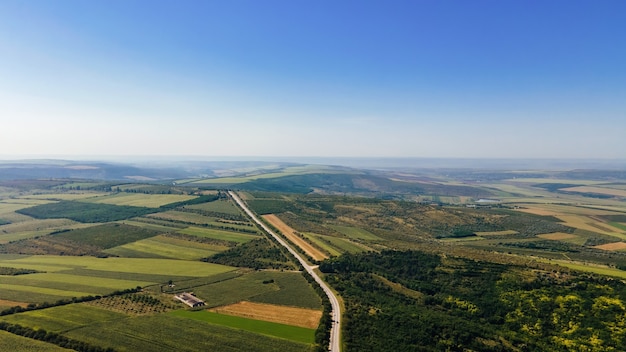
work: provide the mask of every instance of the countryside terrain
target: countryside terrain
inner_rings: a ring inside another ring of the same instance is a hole
[[[155,169],[55,161],[42,166],[5,164],[0,171],[0,349],[107,351],[250,351],[320,351],[328,349],[329,305],[319,288],[289,253],[253,223],[226,192],[233,189],[260,218],[311,263],[342,299],[342,351],[537,351],[621,351],[626,343],[626,172],[618,170],[514,170],[394,168],[368,169],[286,163],[208,163],[196,169]],[[206,304],[192,309],[174,298],[175,294],[191,292]]]

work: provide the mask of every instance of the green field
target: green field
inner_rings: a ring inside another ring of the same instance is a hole
[[[245,234],[237,232],[226,231],[207,228],[189,227],[182,230],[176,231],[180,233],[199,237],[210,238],[240,243],[244,243],[256,239],[261,237],[250,234]]]
[[[170,194],[152,194],[130,193],[117,193],[115,194],[86,199],[84,201],[95,203],[116,205],[123,206],[147,207],[154,208],[158,208],[165,205],[173,203],[186,201],[197,198],[197,196]]]
[[[89,227],[70,231],[54,235],[55,237],[67,239],[75,242],[94,246],[105,249],[123,245],[128,243],[156,236],[159,232],[139,227],[132,226],[124,224],[114,223]]]
[[[75,269],[87,269],[114,272],[148,274],[154,274],[176,276],[197,277],[208,276],[234,270],[234,268],[226,266],[201,262],[191,261],[185,261],[169,259],[133,258],[119,258],[111,257],[107,258],[58,256],[33,256],[21,257],[14,259],[4,259],[4,255],[0,255],[0,266],[31,269],[49,272]],[[8,258],[15,258],[13,255]]]
[[[376,241],[377,240],[381,240],[381,238],[364,229],[359,228],[355,227],[346,226],[332,225],[328,225],[333,229],[343,234],[348,237],[353,239],[370,240]]]
[[[12,334],[4,331],[0,331],[0,351],[13,351],[36,352],[69,352],[74,350],[64,348],[48,343]]]
[[[205,211],[220,213],[234,215],[241,215],[239,208],[230,201],[226,200],[216,200],[218,201],[209,202],[205,203],[186,206],[186,208],[197,209]]]
[[[269,271],[250,274],[251,278],[264,281],[273,280],[273,284],[278,286],[279,291],[271,291],[251,297],[250,301],[269,304],[282,305],[313,309],[321,309],[321,300],[310,284],[306,280],[301,273],[287,272],[273,272]]]
[[[328,244],[324,241],[328,241],[334,248],[342,253],[348,252],[349,253],[358,253],[368,251],[372,249],[362,244],[354,242],[348,239],[344,238],[329,236],[315,234],[311,234],[312,238],[317,238],[319,242],[326,243],[327,246]]]
[[[143,253],[140,257],[144,258],[151,257],[162,257],[185,260],[195,260],[212,255],[229,247],[220,247],[202,243],[179,240],[162,236],[156,236],[158,237],[145,239],[109,249],[103,252],[121,256],[126,256],[127,250]]]
[[[172,210],[170,211],[162,212],[148,215],[148,217],[157,219],[182,222],[192,224],[205,225],[210,224],[214,219],[214,218],[195,213]]]
[[[136,317],[93,324],[67,332],[66,336],[101,346],[109,346],[120,352],[151,351],[170,352],[185,352],[208,351],[235,352],[252,350],[262,352],[310,352],[314,349],[308,344],[299,343],[287,340],[249,332],[241,329],[235,329],[198,320],[180,317],[172,314]]]
[[[250,319],[234,316],[220,314],[207,311],[196,311],[178,310],[168,314],[176,316],[224,326],[236,329],[240,329],[255,333],[272,336],[284,339],[307,344],[314,344],[315,329],[310,329],[288,325]]]
[[[98,323],[103,323],[126,318],[125,314],[115,312],[83,304],[70,304],[66,305],[31,311],[0,317],[0,320],[6,321],[10,323],[17,324],[34,328],[42,328],[48,331],[57,332],[63,332],[83,326]]]

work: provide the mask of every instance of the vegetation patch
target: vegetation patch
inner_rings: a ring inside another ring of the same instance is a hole
[[[143,292],[139,293],[132,293],[105,297],[82,304],[105,309],[112,311],[129,315],[149,315],[171,311],[176,308],[176,304],[170,300],[166,302],[162,299],[158,298],[148,293]]]
[[[245,301],[209,310],[216,313],[237,316],[246,318],[302,327],[312,329],[316,329],[319,324],[322,314],[322,310],[315,310],[268,304],[256,303]]]
[[[40,271],[35,270],[31,269],[18,268],[10,267],[6,267],[0,266],[0,275],[12,276],[21,275],[31,274],[35,273],[39,273]]]
[[[98,204],[74,201],[59,201],[61,202],[38,205],[33,207],[16,210],[21,214],[40,219],[57,218],[67,218],[76,221],[86,223],[94,223],[116,221],[144,215],[157,211],[152,208],[128,206],[119,206],[107,204]]]
[[[443,259],[437,255],[413,251],[399,252],[384,251],[362,255],[345,255],[325,261],[320,267],[329,282],[341,295],[346,306],[343,335],[347,351],[456,350],[467,349],[485,351],[515,350],[523,347],[529,350],[618,350],[626,343],[626,328],[623,323],[626,318],[626,285],[622,281],[567,271],[546,270],[457,258]],[[377,277],[382,277],[407,289],[421,293],[422,297],[412,297],[403,290],[399,290]]]
[[[215,254],[209,257],[203,259],[203,261],[231,266],[252,268],[257,270],[262,269],[293,269],[294,265],[285,254],[283,248],[264,238],[260,238],[247,242],[223,252]]]
[[[278,290],[274,291],[265,292],[250,298],[250,301],[261,303],[266,303],[276,305],[282,305],[317,310],[321,308],[322,302],[319,295],[312,286],[302,274],[297,272],[276,272],[266,271],[268,272],[255,273],[249,274],[253,277],[263,279],[262,284],[276,287],[277,285]]]
[[[195,311],[179,310],[168,313],[176,316],[205,322],[243,330],[255,333],[272,336],[284,339],[307,344],[313,344],[315,330],[311,329],[259,320],[249,319],[241,317],[215,313],[208,311]]]

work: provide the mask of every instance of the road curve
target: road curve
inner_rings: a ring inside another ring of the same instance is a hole
[[[333,321],[330,333],[330,337],[329,352],[340,352],[340,321],[341,317],[339,301],[336,296],[329,287],[317,274],[314,270],[315,267],[308,264],[301,255],[297,252],[281,237],[275,233],[256,217],[243,201],[238,196],[235,192],[229,191],[230,195],[235,201],[246,213],[254,221],[260,226],[290,252],[323,289],[331,303],[332,309],[331,316]]]

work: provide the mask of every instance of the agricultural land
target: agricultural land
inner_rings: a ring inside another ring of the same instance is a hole
[[[195,351],[199,350],[258,351],[327,351],[330,322],[327,298],[291,254],[247,217],[226,192],[231,190],[308,261],[342,299],[342,351],[620,351],[626,344],[626,173],[618,170],[583,170],[383,169],[371,170],[287,163],[239,163],[212,164],[199,175],[172,170],[148,173],[132,168],[132,178],[42,178],[42,168],[32,168],[35,178],[0,178],[0,349],[65,351]],[[173,297],[185,292],[203,303],[192,308]],[[92,168],[73,168],[77,172],[92,173]]]

